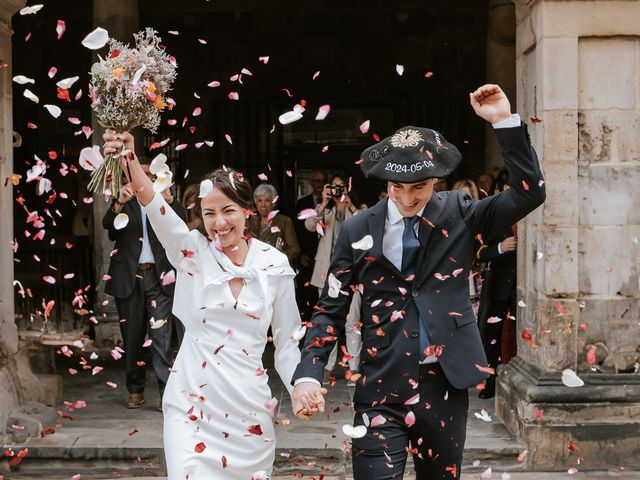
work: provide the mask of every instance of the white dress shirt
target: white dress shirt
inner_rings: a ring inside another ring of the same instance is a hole
[[[147,217],[145,209],[142,205],[138,204],[141,212],[141,218],[143,229],[143,240],[142,247],[140,255],[138,262],[139,264],[146,263],[155,263],[155,258],[154,258],[149,239],[147,228]]]

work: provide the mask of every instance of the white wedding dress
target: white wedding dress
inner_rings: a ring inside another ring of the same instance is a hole
[[[292,270],[285,255],[269,245],[255,239],[251,239],[244,267],[239,269],[230,264],[228,258],[214,249],[211,242],[197,231],[191,231],[166,203],[160,194],[156,194],[152,202],[145,207],[149,220],[177,273],[173,312],[185,325],[186,332],[167,384],[163,400],[164,426],[164,446],[169,480],[250,480],[261,472],[271,473],[275,452],[275,435],[273,419],[275,405],[262,364],[262,357],[270,325],[275,346],[275,368],[291,394],[290,382],[300,358],[298,343],[292,336],[300,326],[300,317],[296,304]],[[232,276],[222,269],[219,262],[242,275],[246,282],[236,301],[227,280]]]

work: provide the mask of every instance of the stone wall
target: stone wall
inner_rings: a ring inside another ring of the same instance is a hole
[[[526,305],[518,310],[518,330],[529,330],[534,343],[519,338],[517,359],[500,371],[497,402],[498,412],[529,446],[531,468],[565,468],[574,466],[578,455],[585,459],[579,469],[595,469],[618,465],[637,468],[640,463],[633,452],[640,443],[640,377],[637,373],[640,354],[640,291],[638,282],[640,266],[640,215],[637,210],[640,200],[640,138],[637,133],[640,116],[640,3],[624,1],[518,1],[517,6],[517,36],[518,110],[528,118],[537,117],[542,121],[529,127],[546,176],[547,202],[523,222],[524,242],[520,242],[518,292]],[[564,386],[559,377],[564,368],[575,370],[587,385],[574,389]],[[569,440],[578,445],[579,455],[567,450]],[[536,410],[545,412],[539,421],[535,414]]]

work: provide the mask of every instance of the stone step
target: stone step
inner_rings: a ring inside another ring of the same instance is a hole
[[[11,446],[15,451],[28,447],[29,452],[20,466],[12,473],[1,471],[5,463],[0,463],[0,475],[5,475],[5,479],[40,478],[67,480],[74,474],[80,474],[83,480],[105,478],[126,477],[152,477],[165,475],[162,436],[162,415],[157,409],[159,399],[154,379],[150,377],[145,395],[147,402],[138,410],[127,410],[122,406],[126,396],[124,372],[112,365],[106,365],[105,371],[95,376],[86,375],[64,376],[64,397],[66,401],[85,400],[88,407],[70,413],[74,420],[43,416],[40,420],[45,428],[57,425],[55,434],[31,439]],[[351,474],[350,454],[344,454],[344,442],[348,440],[341,431],[343,425],[352,423],[351,397],[354,392],[342,380],[329,389],[325,416],[316,415],[306,423],[292,416],[289,394],[269,368],[271,392],[279,401],[276,417],[279,421],[276,427],[277,444],[275,470],[275,475],[290,478],[295,474],[307,476],[344,477]],[[485,410],[494,418],[493,401],[479,400],[471,390],[467,434],[463,470],[468,473],[481,472],[491,466],[495,472],[514,472],[526,469],[526,465],[519,463],[516,458],[524,449],[496,418],[489,422],[480,420],[473,414]],[[117,383],[119,388],[113,389],[104,384],[108,380]],[[52,411],[64,410],[64,406],[59,406]],[[408,473],[413,469],[409,458]]]

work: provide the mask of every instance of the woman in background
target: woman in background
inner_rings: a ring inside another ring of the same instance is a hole
[[[278,196],[276,188],[270,184],[260,184],[254,191],[253,196],[258,215],[250,225],[250,231],[253,236],[264,242],[269,244],[285,254],[292,266],[300,253],[300,247],[297,238],[292,220],[288,217],[279,213],[274,207],[277,202]]]

